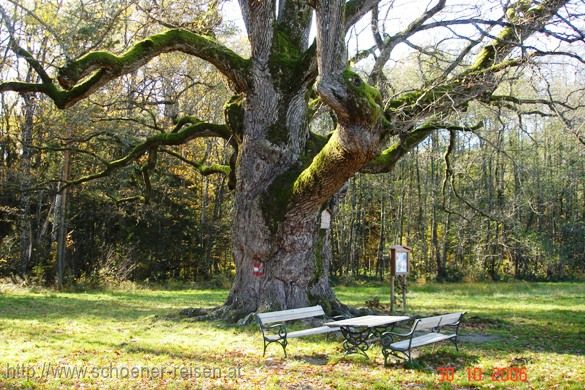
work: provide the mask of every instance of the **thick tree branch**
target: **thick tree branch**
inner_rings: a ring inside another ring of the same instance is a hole
[[[149,162],[151,166],[155,163],[152,156],[156,156],[156,150],[161,146],[180,145],[197,138],[214,137],[220,137],[226,139],[230,139],[231,133],[227,126],[207,123],[199,121],[184,128],[176,132],[168,133],[162,133],[149,137],[144,141],[136,145],[123,157],[113,161],[107,162],[105,168],[98,172],[84,176],[66,183],[66,186],[76,185],[107,176],[116,170],[126,166],[132,162],[137,160],[146,154],[149,154]]]
[[[101,71],[101,76],[90,89],[94,90],[98,87],[115,78],[133,71],[145,64],[160,54],[174,51],[178,51],[198,57],[211,63],[230,80],[237,92],[247,90],[248,86],[247,72],[248,62],[237,54],[210,38],[183,29],[172,29],[165,32],[153,35],[146,39],[137,43],[124,53],[119,55],[104,51],[91,52],[61,68],[58,77],[60,85],[67,90],[72,89],[79,81],[97,70]]]
[[[452,132],[459,131],[474,131],[482,127],[482,123],[476,125],[471,127],[437,123],[429,123],[428,125],[420,127],[406,134],[400,136],[399,140],[365,165],[360,171],[362,173],[368,173],[375,174],[389,172],[393,170],[398,161],[422,142],[434,131],[439,130],[448,130]]]
[[[339,129],[346,134],[340,138],[347,142],[352,136],[345,130],[354,125],[363,126],[373,131],[381,127],[379,121],[383,119],[382,101],[380,92],[366,83],[358,75],[347,68],[347,54],[344,40],[343,25],[343,1],[337,1],[319,1],[317,5],[317,56],[318,68],[317,91],[323,102],[329,106],[335,113],[339,122],[343,126]],[[349,149],[350,145],[345,146]]]
[[[251,56],[254,61],[264,65],[267,64],[271,53],[271,48],[274,36],[273,30],[275,18],[275,11],[276,1],[270,0],[263,1],[247,0],[240,0],[239,3],[246,26],[249,40],[251,47]]]
[[[313,159],[309,166],[302,171],[292,183],[290,191],[291,193],[289,207],[296,216],[315,212],[367,161],[372,157],[369,153],[370,148],[354,144],[354,149],[347,149],[346,131],[338,129],[333,134],[325,145]],[[355,129],[359,131],[364,129]]]
[[[318,68],[317,91],[324,103],[331,107],[342,121],[349,121],[350,113],[347,106],[348,92],[342,78],[342,74],[346,66],[346,62],[347,54],[344,39],[344,0],[339,0],[331,1],[319,0],[316,7],[317,23],[317,62]]]
[[[198,171],[201,175],[206,176],[214,174],[221,174],[226,176],[230,174],[231,169],[229,165],[217,164],[206,165],[203,161],[199,162],[193,161],[185,158],[180,154],[168,149],[163,148],[161,151],[174,157],[194,168]]]
[[[139,42],[123,54],[117,55],[103,51],[89,53],[60,69],[58,79],[64,90],[60,88],[42,70],[42,83],[36,84],[13,81],[0,83],[0,91],[35,92],[43,93],[50,97],[59,108],[67,108],[89,95],[109,81],[135,70],[160,54],[173,51],[180,51],[204,59],[217,67],[229,80],[236,91],[244,91],[248,89],[248,77],[247,72],[249,61],[245,59],[211,39],[185,30],[168,30]]]
[[[379,0],[349,0],[345,5],[345,32],[346,32],[365,15],[381,2]]]
[[[292,44],[300,51],[305,51],[308,47],[309,37],[310,33],[313,10],[307,1],[289,0],[281,0],[279,3],[279,9],[277,22],[280,30],[285,33]]]

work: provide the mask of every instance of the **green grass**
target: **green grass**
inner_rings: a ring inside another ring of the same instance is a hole
[[[0,388],[188,388],[364,388],[495,388],[582,389],[585,377],[585,283],[476,283],[472,284],[433,284],[409,287],[408,314],[424,315],[462,310],[468,312],[461,333],[468,336],[490,336],[482,340],[473,339],[462,343],[459,353],[449,344],[423,348],[413,366],[397,363],[384,369],[380,348],[369,350],[370,360],[357,356],[343,357],[340,338],[317,337],[291,340],[288,347],[289,358],[284,360],[279,346],[271,345],[263,358],[261,336],[256,326],[237,327],[218,322],[194,322],[179,317],[178,311],[187,307],[211,307],[221,304],[228,294],[226,290],[187,290],[135,289],[73,293],[23,289],[0,284]],[[336,287],[337,296],[344,302],[359,307],[376,296],[387,302],[388,288],[383,286]],[[526,367],[527,382],[496,381],[491,378],[496,368]],[[56,369],[74,369],[87,369],[85,378],[52,377]],[[455,367],[455,380],[450,384],[440,383],[438,371],[440,367]],[[483,371],[483,380],[467,380],[467,369]],[[209,378],[212,368],[222,369],[222,377]],[[133,367],[144,376],[133,379],[130,371]],[[110,378],[117,371],[120,377],[127,373],[128,378]],[[50,366],[51,375],[40,374]]]

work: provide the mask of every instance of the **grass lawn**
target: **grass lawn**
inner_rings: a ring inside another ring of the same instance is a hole
[[[211,307],[221,304],[227,294],[226,290],[189,290],[133,289],[79,293],[57,293],[52,291],[19,289],[6,285],[0,286],[0,388],[230,388],[296,388],[300,389],[347,388],[379,389],[410,388],[494,388],[585,389],[585,283],[476,283],[472,284],[433,284],[411,287],[408,298],[408,314],[423,315],[456,311],[468,311],[462,330],[465,337],[458,354],[450,343],[421,349],[419,357],[411,367],[398,362],[385,369],[379,347],[369,350],[370,360],[357,356],[344,357],[340,339],[321,336],[291,340],[287,349],[290,358],[284,360],[279,345],[271,345],[263,358],[261,336],[256,326],[238,327],[216,322],[192,322],[177,315],[179,310],[188,307]],[[337,287],[338,298],[349,304],[359,306],[376,296],[387,301],[388,288],[379,287]],[[511,371],[525,368],[527,382],[515,382],[497,374]],[[454,382],[441,384],[438,370],[443,367],[455,367]],[[469,381],[468,374],[476,374]]]

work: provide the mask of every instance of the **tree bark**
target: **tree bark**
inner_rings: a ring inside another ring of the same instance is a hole
[[[55,235],[57,243],[57,251],[56,255],[57,263],[56,284],[59,289],[63,288],[67,249],[67,223],[68,225],[67,215],[69,203],[68,188],[64,188],[55,196]],[[71,172],[71,154],[70,150],[65,150],[61,176],[61,181],[59,184],[60,189],[69,180]],[[67,139],[70,140],[72,133],[72,126],[68,123],[67,135]]]
[[[31,215],[31,194],[28,189],[31,185],[31,164],[33,149],[32,150],[33,130],[33,124],[35,104],[34,99],[30,96],[23,96],[23,106],[24,120],[21,126],[22,148],[22,152],[20,168],[21,211],[20,220],[20,265],[19,270],[22,277],[26,276],[33,257],[33,237]]]

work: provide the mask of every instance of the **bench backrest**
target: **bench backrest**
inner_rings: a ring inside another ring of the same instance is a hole
[[[314,317],[325,316],[324,310],[320,305],[316,305],[316,306],[294,309],[263,313],[258,313],[257,317],[261,324],[267,324],[286,321],[308,318]]]
[[[452,313],[448,314],[442,315],[441,326],[452,325],[456,325],[461,319],[464,313]]]
[[[464,313],[450,313],[448,314],[430,317],[419,319],[415,322],[413,330],[432,330],[444,326],[455,325],[459,322],[461,318]]]

